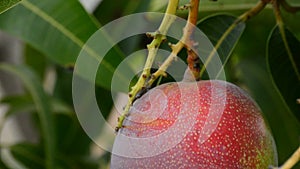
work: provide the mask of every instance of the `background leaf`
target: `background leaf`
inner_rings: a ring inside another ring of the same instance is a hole
[[[39,145],[37,145],[29,143],[23,142],[25,143],[19,143],[14,145],[10,147],[10,151],[12,155],[16,160],[20,162],[27,167],[31,169],[38,169],[45,168],[45,160],[44,153]]]
[[[0,14],[11,8],[20,2],[22,0],[1,0],[0,3]]]
[[[100,25],[94,18],[87,14],[81,5],[77,0],[70,0],[66,1],[56,0],[47,1],[33,0],[23,0],[18,6],[0,16],[0,29],[20,38],[31,45],[35,48],[43,53],[53,61],[65,67],[73,67],[75,63],[76,59],[88,38],[96,31]],[[110,80],[100,80],[100,78],[112,77],[115,67],[121,62],[123,57],[122,52],[116,47],[109,52],[111,53],[102,60],[101,68],[104,73],[101,73],[109,76],[101,76],[97,79],[97,83],[109,89],[110,87]],[[87,46],[84,47],[91,56],[95,55],[95,51]]]
[[[32,99],[31,96],[27,95],[17,95],[15,96],[8,96],[1,99],[0,102],[1,104],[5,104],[9,105],[9,110],[5,113],[6,118],[12,115],[14,115],[21,112],[32,112],[36,110],[36,108]]]
[[[227,79],[245,89],[254,99],[259,105],[266,120],[269,124],[273,134],[276,143],[278,155],[278,165],[283,164],[299,145],[300,125],[296,118],[290,113],[283,100],[280,96],[273,83],[267,67],[266,58],[266,53],[267,51],[266,46],[270,32],[276,23],[273,15],[273,11],[268,9],[261,12],[257,17],[253,17],[247,24],[246,28],[235,49],[226,67],[226,71]],[[300,168],[298,164],[295,168]]]
[[[278,27],[275,27],[272,32],[269,39],[268,46],[268,52],[267,56],[268,66],[269,70],[272,75],[273,80],[275,84],[278,88],[280,92],[281,97],[283,97],[291,112],[293,112],[300,122],[300,104],[297,104],[296,100],[300,97],[300,43],[294,35],[290,31],[286,29],[285,32],[286,36],[286,40],[288,44],[291,51],[291,56],[289,57],[288,53]]]
[[[271,78],[267,71],[266,64],[265,66],[262,58],[260,64],[250,59],[244,59],[243,61],[239,62],[235,70],[238,72],[239,85],[248,91],[261,108],[263,114],[270,126],[276,143],[279,160],[279,164],[283,164],[283,163],[296,149],[299,145],[300,125],[295,117],[289,111],[288,107],[286,107],[284,101],[280,96],[272,82]]]
[[[146,10],[151,2],[152,1],[146,0],[138,0],[140,1],[132,0],[123,1],[115,0],[103,0],[96,9],[93,14],[99,22],[103,25],[116,19],[120,18],[120,17],[132,14],[142,12],[150,12]],[[122,52],[126,54],[126,56],[130,54],[134,51],[135,51],[138,45],[142,46],[143,48],[147,45],[142,41],[140,36],[136,35],[126,39],[119,43],[118,45],[122,51]],[[125,28],[123,30],[126,30],[126,26]],[[123,29],[117,28],[121,30]]]
[[[48,59],[46,58],[44,54],[40,52],[31,46],[30,45],[26,45],[24,51],[24,62],[38,75],[40,79],[44,79],[44,77],[46,73],[46,71],[50,64]]]
[[[132,0],[123,1],[115,0],[103,0],[99,5],[94,12],[94,16],[100,21],[100,23],[104,25],[105,24],[116,19],[121,17],[125,15],[128,15],[133,13],[142,12],[148,12],[147,9],[151,1],[145,0],[138,0],[140,1]]]
[[[29,113],[33,112],[37,112],[37,110],[34,102],[31,97],[32,96],[24,94],[26,95],[22,95],[8,96],[1,99],[0,98],[0,103],[9,105],[9,109],[6,113],[5,116],[7,117],[22,112],[29,112]],[[52,108],[53,112],[56,113],[64,114],[68,115],[72,115],[71,112],[73,112],[72,108],[69,107],[69,105],[57,99],[51,97],[50,99],[49,97],[49,103]]]
[[[42,85],[40,84],[38,79],[34,73],[28,68],[24,66],[15,66],[7,64],[0,64],[0,69],[4,70],[20,78],[30,93],[35,103],[38,114],[40,120],[42,133],[43,134],[45,150],[46,154],[46,168],[49,169],[53,169],[55,165],[54,159],[55,149],[56,148],[55,143],[54,126],[51,113],[52,113],[50,105],[47,97],[43,90]]]
[[[97,30],[97,26],[88,15],[81,6],[78,1],[73,0],[67,1],[62,1],[56,0],[50,1],[28,0],[24,0],[16,7],[0,16],[0,27],[1,29],[19,37],[44,53],[53,60],[62,65],[74,64],[76,58],[80,50],[84,43],[89,37],[93,33]],[[72,16],[72,19],[69,17]]]
[[[246,10],[254,6],[257,2],[257,0],[225,0],[211,1],[207,0],[205,1],[201,1],[199,12],[202,13],[204,12],[227,11]],[[166,7],[168,0],[151,0],[148,11],[164,11]],[[188,4],[189,2],[189,0],[180,0],[180,5]],[[181,11],[178,11],[179,15],[185,14],[185,16],[188,12],[185,10]],[[291,0],[292,4],[295,5],[296,5],[300,3],[296,1],[298,0]]]
[[[245,28],[245,24],[242,22],[237,25],[224,39],[221,39],[221,38],[227,30],[234,22],[236,19],[236,17],[228,15],[221,14],[221,15],[210,16],[204,19],[197,25],[200,30],[208,37],[214,46],[218,43],[220,44],[219,48],[216,48],[220,59],[223,64],[223,68],[227,62],[234,48],[243,32]]]
[[[0,168],[3,169],[10,169],[3,163],[0,159]]]
[[[45,159],[43,150],[40,145],[38,145],[26,142],[22,142],[14,145],[10,147],[10,151],[15,160],[16,160],[29,169],[41,169],[45,168]],[[98,169],[99,167],[97,163],[90,159],[90,160],[84,156],[74,156],[73,152],[69,151],[70,154],[65,154],[57,153],[55,158],[58,163],[56,168],[65,169],[79,169],[83,168],[88,169]]]

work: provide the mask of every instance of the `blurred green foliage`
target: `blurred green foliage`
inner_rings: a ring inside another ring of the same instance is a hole
[[[163,12],[166,6],[167,0],[142,0],[138,1],[134,0],[123,1],[117,0],[103,0],[95,9],[94,13],[87,13],[77,0],[45,0],[41,1],[37,0],[7,1],[0,0],[0,30],[18,38],[22,40],[26,46],[24,52],[24,63],[20,67],[1,63],[1,68],[21,78],[27,89],[22,95],[4,97],[1,102],[11,106],[5,118],[15,115],[25,110],[36,122],[40,138],[38,143],[23,142],[5,148],[10,150],[15,160],[31,169],[39,168],[57,168],[80,169],[108,168],[109,160],[109,153],[104,153],[100,155],[93,155],[91,148],[95,143],[85,134],[76,117],[72,101],[72,71],[76,58],[87,39],[99,28],[107,23],[125,15],[140,12]],[[300,98],[300,80],[291,76],[291,74],[298,74],[293,70],[280,35],[275,27],[276,23],[271,7],[267,6],[262,12],[234,31],[231,36],[218,51],[224,61],[227,80],[239,85],[250,93],[259,105],[270,126],[276,142],[278,153],[279,164],[283,163],[300,144],[300,110],[295,98]],[[199,26],[211,40],[215,44],[235,18],[256,4],[257,0],[221,0],[214,2],[206,0],[201,3],[199,13]],[[135,50],[144,49],[149,40],[144,35],[126,39],[126,41],[113,48],[109,55],[103,59],[114,69],[126,55]],[[110,81],[113,71],[107,68],[105,75],[97,78],[96,91],[98,104],[107,119],[113,106],[112,95],[116,94],[110,92]],[[299,64],[300,12],[292,14],[283,11],[283,17],[286,24],[288,39],[299,72]],[[48,90],[42,88],[46,75],[50,71],[55,74],[53,85]],[[9,168],[9,162],[0,159],[0,168]],[[187,17],[187,11],[179,11],[178,16]],[[187,0],[181,0],[181,4],[187,3]],[[299,4],[296,0],[290,4]],[[179,55],[184,58],[184,52]],[[300,168],[299,164],[294,168]],[[293,89],[292,94],[289,89]]]

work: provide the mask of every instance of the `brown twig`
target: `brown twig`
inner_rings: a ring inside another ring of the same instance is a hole
[[[184,47],[186,47],[188,56],[187,58],[188,68],[187,73],[190,72],[192,73],[192,80],[199,80],[200,78],[200,58],[199,58],[197,50],[198,44],[194,39],[194,31],[195,27],[190,27],[189,33],[189,37],[186,43],[188,44]],[[191,8],[190,13],[189,22],[194,25],[198,24],[197,23],[198,14],[199,2],[199,1],[195,2],[193,2],[193,8]],[[188,79],[184,79],[182,80],[186,80]],[[186,78],[186,76],[183,77]]]
[[[299,6],[293,7],[295,6],[292,6],[285,1],[287,0],[280,0],[279,2],[284,9],[288,12],[292,13],[296,13],[296,12],[300,11],[300,7]]]

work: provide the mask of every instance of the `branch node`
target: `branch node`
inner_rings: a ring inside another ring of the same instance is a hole
[[[173,50],[174,50],[175,44],[173,44],[170,42],[169,41],[168,46]]]
[[[141,76],[145,79],[148,77],[146,76],[148,75],[144,74]]]
[[[166,38],[167,37],[163,36],[159,30],[154,31],[156,32],[147,32],[146,35],[147,37],[155,39],[161,38],[162,40]]]
[[[190,8],[191,6],[190,2],[189,4],[186,4],[178,7],[177,9],[180,10],[186,10]]]
[[[156,79],[156,77],[153,73],[151,76],[151,79]]]
[[[154,38],[155,36],[155,32],[147,32],[146,35],[148,38]]]

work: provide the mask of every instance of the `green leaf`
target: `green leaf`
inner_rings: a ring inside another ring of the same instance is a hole
[[[119,19],[120,17],[136,13],[145,12],[150,12],[147,9],[151,1],[147,0],[138,0],[140,1],[132,0],[123,1],[117,0],[103,0],[99,5],[94,12],[94,15],[99,21],[103,25],[116,19]],[[137,46],[144,43],[143,42],[140,36],[133,36],[131,37],[126,39],[119,43],[118,45],[120,48],[125,54],[129,53],[128,55],[135,51]],[[126,30],[126,26],[125,26],[123,30]],[[123,29],[117,28],[121,31]]]
[[[283,37],[278,27],[275,27],[270,35],[268,43],[268,48],[267,59],[269,72],[271,73],[274,83],[277,87],[279,91],[280,95],[285,102],[289,109],[288,113],[293,113],[297,117],[300,123],[300,104],[297,104],[296,100],[300,98],[300,42],[289,30],[285,29],[285,34]]]
[[[76,57],[89,36],[97,30],[97,26],[92,21],[90,17],[88,16],[80,5],[78,1],[72,0],[68,1],[54,0],[49,1],[49,0],[42,1],[36,0],[23,0],[18,6],[0,16],[0,28],[18,37],[19,37],[44,53],[49,57],[58,63],[63,65],[74,64]],[[73,19],[70,18],[71,15]]]
[[[58,154],[66,154],[75,156],[79,156],[88,155],[92,141],[86,134],[80,125],[78,120],[75,116],[75,118],[70,118],[70,116],[67,116],[63,114],[55,114],[55,131],[57,140]]]
[[[163,9],[165,9],[166,5],[167,7],[168,1],[169,0],[152,0],[150,3],[148,11],[159,11]]]
[[[19,162],[20,162],[27,167],[31,169],[38,169],[45,168],[45,161],[44,154],[40,146],[29,143],[25,143],[25,142],[23,143],[19,143],[14,145],[10,147],[10,151],[13,157]]]
[[[57,63],[66,67],[73,67],[81,49],[90,56],[98,58],[103,54],[96,53],[95,48],[88,46],[84,46],[86,41],[90,38],[92,34],[96,32],[100,24],[93,18],[89,16],[77,0],[70,0],[66,1],[58,0],[22,0],[16,7],[0,16],[0,29],[20,38],[31,45],[38,50]],[[110,80],[106,80],[113,75],[115,67],[121,62],[123,57],[122,52],[115,47],[102,61],[100,66],[103,72],[101,78],[107,78],[103,80],[99,77],[96,83],[109,89],[110,87]],[[108,38],[107,34],[102,37]]]
[[[90,159],[88,162],[86,158],[91,157],[90,150],[91,152],[91,145],[93,145],[93,141],[89,138],[79,123],[78,119],[74,115],[72,119],[71,117],[64,114],[55,114],[54,119],[55,117],[55,132],[57,140],[57,153],[56,158],[58,158],[59,167],[68,169],[70,168],[74,169],[85,168],[90,169],[95,168],[99,168],[98,166],[99,162],[98,159]]]
[[[98,106],[99,104],[99,108],[104,118],[108,118],[110,114],[112,108],[114,104],[113,97],[113,93],[110,91],[104,89],[100,87],[97,87],[95,90],[97,101]]]
[[[44,55],[45,54],[43,54],[29,45],[26,45],[24,51],[25,63],[33,69],[41,79],[43,79],[47,68],[48,68],[49,64],[47,61],[48,61]]]
[[[0,160],[0,168],[3,169],[9,169],[3,162],[1,158]]]
[[[277,148],[279,164],[283,164],[283,163],[296,149],[299,145],[300,128],[300,124],[295,117],[291,114],[289,109],[280,95],[277,91],[275,86],[272,84],[272,80],[267,72],[267,68],[265,64],[263,59],[258,60],[254,60],[251,58],[247,59],[244,59],[239,62],[235,70],[237,73],[237,77],[244,88],[249,91],[251,95],[261,108],[264,115],[271,128],[275,141]],[[260,57],[263,58],[263,55]]]
[[[206,11],[210,12],[217,11],[224,11],[241,10],[248,10],[253,7],[257,4],[257,0],[221,0],[217,1],[203,1],[202,5],[200,7],[199,11]],[[187,0],[183,0],[185,1]]]
[[[28,67],[22,66],[15,66],[7,64],[0,64],[0,69],[4,70],[20,78],[30,93],[34,101],[42,127],[42,132],[44,139],[45,149],[46,155],[46,168],[49,169],[53,169],[55,165],[54,160],[55,148],[54,129],[53,124],[52,113],[50,105],[48,98],[44,92],[39,80],[36,76]]]
[[[31,96],[27,95],[17,95],[13,96],[7,96],[1,99],[0,102],[1,103],[10,105],[9,106],[9,108],[5,115],[5,117],[12,116],[10,115],[15,115],[16,113],[25,112],[29,112],[29,113],[33,112],[37,112],[37,110],[34,101],[33,101]],[[70,115],[72,115],[71,112],[73,112],[73,111],[70,106],[59,100],[51,97],[49,101],[53,111],[55,113]]]
[[[133,14],[134,13],[143,12],[147,11],[148,13],[147,9],[151,1],[147,0],[138,0],[140,1],[132,0],[123,1],[117,0],[102,0],[102,1],[99,5],[94,12],[95,17],[101,22],[99,23],[105,24],[115,19],[117,19],[125,15]]]
[[[243,10],[247,10],[254,6],[257,2],[257,0],[223,0],[213,1],[208,0],[204,1],[201,1],[201,4],[199,8],[199,12],[207,12],[224,11]],[[168,0],[151,0],[148,11],[164,11],[168,2]],[[190,0],[180,0],[180,5],[188,4]],[[178,11],[179,14],[187,14],[188,12],[188,10],[184,10],[182,11]]]
[[[16,161],[29,169],[41,169],[45,168],[45,159],[43,149],[39,146],[41,145],[31,144],[33,143],[22,142],[9,147],[10,153],[11,151],[12,156]],[[57,153],[55,158],[58,162],[57,166],[53,169],[77,169],[81,168],[86,169],[95,169],[99,168],[98,164],[99,164],[98,160],[92,159],[89,157],[85,156],[81,154],[79,155],[75,154],[72,152],[64,152],[60,153]],[[74,146],[74,143],[72,148],[76,150],[78,145],[81,143],[77,142],[79,144],[75,145]],[[85,147],[88,148],[90,147]],[[0,165],[1,167],[1,162]]]
[[[52,107],[54,113],[61,114],[63,114],[71,116],[73,115],[74,111],[72,107],[64,102],[58,99],[52,98],[50,100],[51,103],[50,103]]]
[[[32,96],[26,95],[17,95],[15,96],[7,96],[1,99],[0,102],[2,104],[7,104],[9,105],[9,109],[6,113],[5,116],[7,117],[11,115],[15,114],[22,111],[25,112],[31,112],[35,110],[35,106],[31,97]]]
[[[21,0],[1,0],[0,3],[0,14],[8,10],[18,4]]]
[[[54,88],[53,95],[54,97],[60,99],[58,100],[63,100],[66,104],[71,105],[73,105],[72,98],[72,88],[70,87],[72,84],[72,78],[73,74],[72,71],[67,70],[60,67],[57,67],[56,70],[56,82]]]
[[[217,51],[224,68],[224,66],[227,62],[234,48],[243,32],[245,28],[245,24],[246,23],[242,22],[238,24],[235,23],[236,17],[228,15],[220,14],[222,15],[218,15],[210,16],[202,20],[197,26],[210,40],[215,47]],[[208,66],[211,63],[207,63]],[[204,71],[204,66],[203,69]]]

